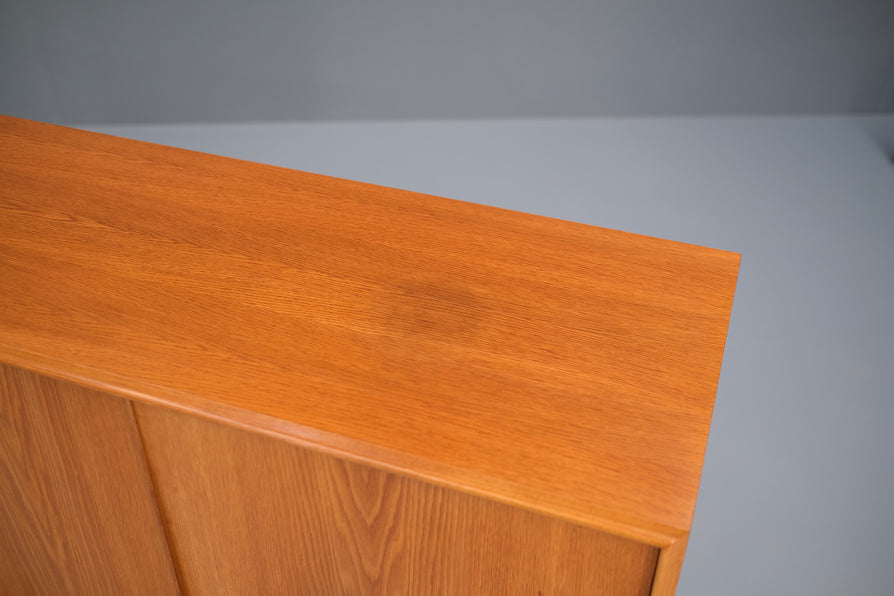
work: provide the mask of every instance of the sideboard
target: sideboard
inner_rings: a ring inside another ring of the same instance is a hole
[[[9,594],[653,594],[673,594],[690,530],[738,271],[739,254],[2,116],[0,136],[0,590]]]

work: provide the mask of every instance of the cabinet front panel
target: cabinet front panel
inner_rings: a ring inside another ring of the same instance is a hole
[[[153,406],[134,404],[175,558],[179,561],[185,591],[191,594],[378,594],[535,595],[561,594],[642,595],[649,592],[658,554],[654,548],[580,526],[312,451],[269,437]]]
[[[32,594],[143,594],[155,596],[180,593],[155,502],[130,403],[98,392],[0,363],[0,593],[20,596]]]

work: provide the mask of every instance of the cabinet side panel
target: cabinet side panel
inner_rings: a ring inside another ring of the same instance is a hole
[[[154,498],[130,403],[95,391],[0,363],[0,594],[179,594],[179,590]]]
[[[676,589],[688,541],[688,532],[678,538],[675,542],[664,548],[660,551],[653,584],[650,596],[672,596],[676,593]]]
[[[548,517],[322,454],[266,436],[153,406],[134,404],[162,509],[186,591],[191,594],[254,593],[337,594],[570,594],[643,595],[648,593],[658,556],[655,548]]]

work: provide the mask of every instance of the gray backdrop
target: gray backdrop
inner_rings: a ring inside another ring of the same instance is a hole
[[[396,119],[873,112],[894,111],[894,3],[890,0],[549,0],[297,0],[151,0],[0,0],[0,113],[60,123],[124,123],[355,119]]]

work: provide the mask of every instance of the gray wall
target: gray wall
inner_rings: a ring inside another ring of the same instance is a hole
[[[887,0],[680,0],[668,3],[657,0],[449,0],[258,0],[253,2],[198,0],[0,0],[0,113],[62,123],[264,121],[271,120],[531,117],[861,112],[894,111],[894,2]]]

